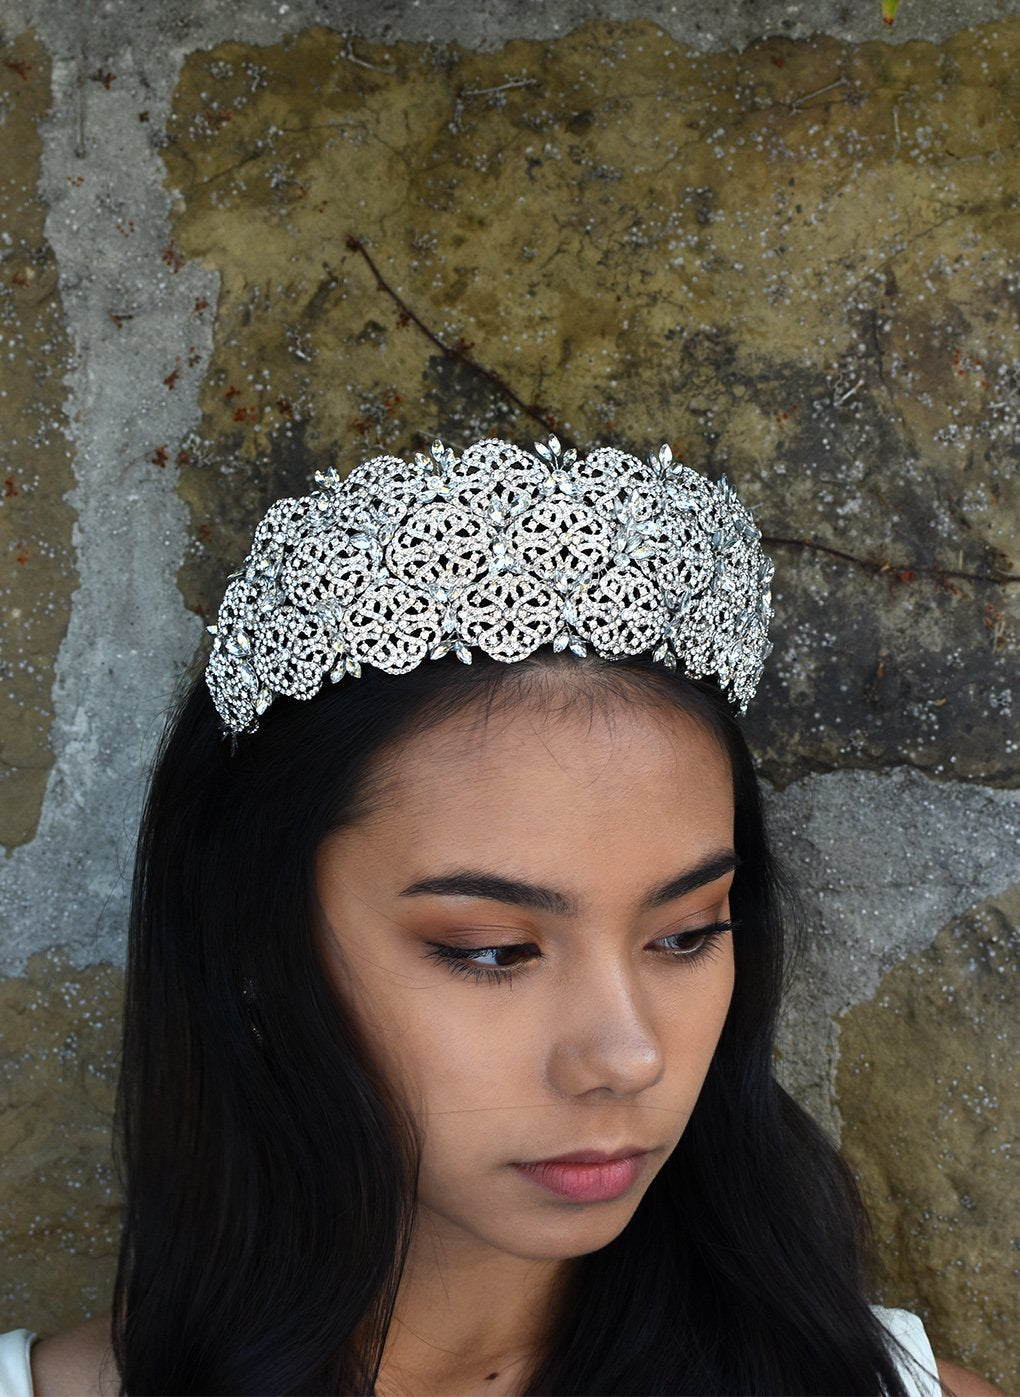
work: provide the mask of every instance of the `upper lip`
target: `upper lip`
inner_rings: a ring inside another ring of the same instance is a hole
[[[547,1164],[560,1163],[604,1163],[631,1157],[649,1152],[648,1148],[634,1145],[624,1147],[613,1151],[591,1150],[579,1150],[558,1156],[536,1161],[529,1161],[529,1163]]]

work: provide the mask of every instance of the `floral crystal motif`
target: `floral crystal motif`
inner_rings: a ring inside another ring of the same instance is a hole
[[[360,677],[362,663],[397,675],[450,653],[470,664],[472,646],[505,663],[525,658],[543,645],[585,656],[590,644],[604,659],[653,652],[652,659],[695,678],[714,677],[743,714],[757,687],[769,651],[772,563],[761,550],[759,530],[724,476],[717,485],[673,459],[668,444],[642,461],[613,447],[598,447],[583,458],[551,436],[531,453],[501,439],[482,438],[458,455],[439,440],[409,463],[388,454],[363,462],[342,479],[334,469],[316,474],[317,489],[307,496],[276,501],[259,524],[243,566],[229,581],[217,618],[205,680],[226,728],[251,734],[276,695],[310,700],[326,682]]]

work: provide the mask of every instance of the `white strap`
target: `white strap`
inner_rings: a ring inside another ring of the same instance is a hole
[[[890,1352],[909,1397],[942,1397],[942,1390],[937,1376],[936,1363],[932,1348],[921,1318],[909,1310],[872,1306],[873,1313],[886,1330],[904,1347],[913,1362],[906,1360],[898,1349],[891,1348]]]
[[[34,1392],[30,1364],[30,1346],[37,1337],[36,1333],[24,1328],[19,1328],[0,1335],[0,1397],[33,1397]]]

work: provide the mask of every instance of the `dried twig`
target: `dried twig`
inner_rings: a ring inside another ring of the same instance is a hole
[[[900,581],[911,581],[920,576],[929,576],[940,583],[944,579],[959,579],[986,583],[1003,586],[1020,582],[1020,575],[998,570],[991,572],[976,572],[959,569],[950,569],[940,565],[919,565],[896,563],[865,558],[812,539],[777,536],[762,534],[762,542],[769,545],[796,547],[824,553],[877,574],[886,574]]]
[[[404,324],[411,320],[448,358],[460,360],[475,372],[487,379],[500,393],[547,430],[555,430],[562,444],[568,448],[576,445],[562,429],[557,418],[549,411],[534,403],[526,403],[497,373],[474,360],[466,352],[467,344],[463,340],[454,345],[447,345],[437,336],[386,282],[362,241],[349,233],[345,243],[350,250],[360,253],[373,272],[378,288],[390,296],[400,309],[400,319]]]
[[[559,426],[558,420],[552,413],[536,404],[528,404],[495,372],[467,356],[464,341],[449,346],[439,338],[386,282],[362,241],[351,234],[347,234],[346,246],[362,256],[374,274],[378,288],[390,296],[399,309],[399,323],[413,322],[448,358],[458,359],[491,383],[497,391],[547,430],[555,429],[562,443],[568,448],[575,445]],[[1020,582],[1020,575],[998,571],[987,573],[933,566],[900,564],[865,558],[809,538],[796,538],[762,534],[762,542],[768,545],[799,548],[822,553],[877,574],[885,574],[901,582],[911,581],[920,576],[928,576],[943,584],[948,579],[958,579],[1004,586]],[[837,401],[843,402],[862,385],[860,380]]]
[[[824,86],[797,97],[788,105],[791,112],[803,110],[802,103],[840,87],[848,85],[848,79],[844,76]]]

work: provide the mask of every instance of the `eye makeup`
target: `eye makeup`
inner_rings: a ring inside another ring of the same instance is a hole
[[[529,952],[531,960],[545,958],[531,943],[486,947],[460,947],[429,941],[424,956],[444,966],[455,975],[467,976],[479,982],[511,984],[514,970],[526,969],[526,961],[514,967],[503,965],[481,965],[474,958],[482,956],[519,956]],[[728,919],[662,938],[659,944],[664,947],[659,953],[673,962],[692,967],[707,961],[720,950],[721,938],[740,926],[739,921]]]

